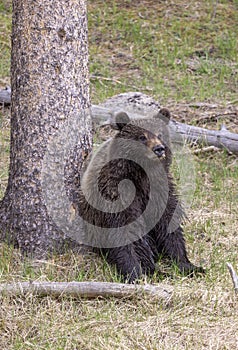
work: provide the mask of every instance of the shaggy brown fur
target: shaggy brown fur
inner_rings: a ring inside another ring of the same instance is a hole
[[[132,283],[143,274],[153,274],[158,257],[161,254],[168,257],[177,264],[182,272],[190,274],[196,271],[203,272],[202,268],[194,266],[187,257],[181,222],[185,215],[176,193],[174,183],[169,171],[171,160],[171,155],[167,123],[170,116],[168,110],[163,109],[153,118],[154,126],[147,128],[145,122],[131,122],[127,114],[123,113],[116,114],[113,124],[118,130],[117,135],[105,145],[103,151],[93,157],[83,177],[80,194],[79,213],[86,223],[93,225],[86,228],[88,237],[93,241],[92,245],[99,247],[101,252],[105,255],[109,263],[116,265],[117,269],[124,277],[126,281]],[[132,181],[134,185],[133,200],[126,204],[127,198],[131,192],[131,188],[125,185],[124,198],[120,192],[119,187],[120,182],[126,179]],[[113,236],[106,236],[105,241],[99,232],[100,228],[119,230],[118,236],[114,231]],[[122,208],[116,212],[110,212],[110,204],[118,200]],[[148,214],[144,215],[147,207],[152,199],[154,203]],[[123,149],[119,149],[118,142],[122,142]],[[108,162],[102,163],[102,158],[108,158]],[[109,205],[102,206],[104,199]],[[144,146],[141,151],[137,145]],[[102,197],[97,196],[98,189]],[[122,159],[121,154],[125,155]],[[89,201],[93,199],[93,203]]]

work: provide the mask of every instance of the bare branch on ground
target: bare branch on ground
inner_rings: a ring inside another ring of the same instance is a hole
[[[0,284],[0,295],[8,295],[12,296],[32,294],[39,296],[49,296],[60,297],[64,296],[88,298],[88,299],[101,297],[104,298],[112,297],[121,298],[127,298],[142,297],[146,295],[157,300],[170,301],[172,294],[172,287],[160,284],[161,285],[136,285],[119,283],[101,282],[17,282],[15,283],[6,283]]]
[[[238,276],[233,267],[231,263],[226,263],[228,268],[233,282],[234,288],[236,293],[238,293]]]

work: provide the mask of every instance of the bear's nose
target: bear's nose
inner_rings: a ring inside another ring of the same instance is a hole
[[[159,157],[161,157],[165,155],[165,147],[162,145],[158,145],[154,147],[152,148],[154,149],[152,149],[155,154]]]

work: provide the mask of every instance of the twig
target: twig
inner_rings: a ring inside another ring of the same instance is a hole
[[[211,109],[217,108],[218,106],[217,104],[213,104],[200,102],[193,102],[195,103],[190,103],[187,105],[188,107],[199,108],[203,108],[203,107]]]
[[[90,79],[99,80],[110,81],[114,83],[121,84],[119,85],[124,85],[123,82],[122,82],[118,80],[113,78],[104,77],[102,76],[92,75],[91,74]]]
[[[6,283],[0,284],[0,295],[8,295],[12,296],[21,295],[25,295],[31,293],[40,296],[51,296],[58,297],[65,296],[89,298],[108,297],[126,298],[141,297],[145,295],[167,301],[169,301],[172,295],[172,287],[160,285],[155,286],[153,285],[134,285],[119,283],[95,282],[19,282],[15,283]]]
[[[68,267],[57,264],[50,261],[44,260],[34,260],[33,265],[38,266],[36,265],[41,265],[43,264],[53,266],[61,269],[65,269],[64,270],[68,268]]]
[[[96,79],[100,81],[101,80],[112,82],[112,83],[121,85],[133,88],[134,89],[138,90],[138,87],[129,84],[129,86],[127,83],[123,83],[123,82],[114,78],[103,77],[103,76],[92,75],[91,74],[90,79],[94,79],[94,80]],[[153,90],[147,87],[146,88],[142,88],[144,89],[142,90],[151,91]]]
[[[217,152],[221,150],[222,149],[217,148],[219,147],[211,146],[207,146],[209,147],[204,147],[200,149],[197,149],[192,152],[194,154],[198,154],[210,152]]]
[[[211,16],[211,24],[213,22],[216,16],[218,1],[219,0],[217,0],[213,2],[215,2],[215,3],[213,7],[213,12]]]
[[[233,267],[232,264],[228,263],[226,263],[230,273],[233,283],[235,291],[235,293],[238,293],[238,276]]]

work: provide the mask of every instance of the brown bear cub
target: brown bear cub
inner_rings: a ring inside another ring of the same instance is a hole
[[[174,185],[169,169],[171,162],[171,153],[168,126],[170,115],[168,109],[162,109],[153,118],[141,120],[131,121],[126,113],[122,112],[115,115],[112,126],[119,131],[113,138],[106,142],[92,158],[82,178],[80,191],[79,206],[79,214],[84,221],[87,244],[95,247],[103,253],[109,263],[116,265],[118,271],[128,283],[133,283],[143,274],[153,274],[155,270],[155,265],[160,255],[167,257],[176,263],[182,273],[191,274],[198,272],[203,272],[203,268],[195,266],[188,260],[181,222],[185,216]]]

